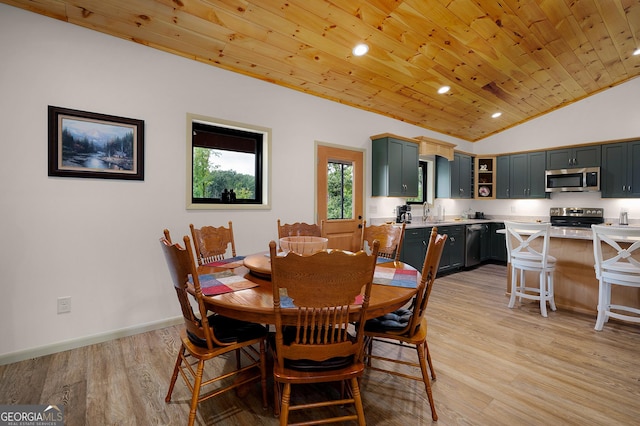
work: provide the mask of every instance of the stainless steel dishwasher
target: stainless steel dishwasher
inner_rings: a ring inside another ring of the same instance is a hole
[[[481,237],[481,232],[484,225],[482,224],[470,224],[465,227],[466,244],[465,247],[465,267],[469,267],[474,266],[480,263]]]

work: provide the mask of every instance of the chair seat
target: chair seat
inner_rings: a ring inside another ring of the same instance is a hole
[[[284,369],[299,371],[315,372],[324,371],[334,371],[353,364],[353,356],[347,356],[343,357],[334,357],[326,360],[320,361],[305,359],[285,359],[284,365]],[[286,345],[290,345],[295,339],[296,335],[296,331],[295,327],[284,327],[283,334],[283,343]],[[269,337],[270,347],[275,348],[275,334],[270,334]],[[348,338],[353,339],[351,335]]]
[[[267,332],[267,328],[259,324],[233,319],[217,314],[213,314],[208,317],[209,324],[214,330],[215,337],[221,342],[226,343],[243,342],[266,336]],[[207,343],[205,337],[200,337],[188,331],[188,338],[194,345],[207,348]]]
[[[512,256],[511,262],[512,266],[517,265],[521,265],[526,267],[541,268],[542,258],[541,256],[529,253],[522,252]],[[547,258],[547,267],[551,268],[555,267],[557,260],[554,256],[548,255]]]
[[[417,330],[413,335],[401,334],[393,329],[365,330],[367,337],[396,340],[408,344],[417,345],[426,340],[427,334],[427,319],[423,317]]]
[[[331,368],[307,370],[303,370],[296,368],[283,368],[275,363],[273,369],[274,378],[280,381],[293,384],[314,383],[320,383],[334,381],[336,377],[340,377],[340,380],[348,380],[354,377],[359,377],[364,371],[365,365],[361,362],[353,362],[349,365],[338,368]]]
[[[408,325],[413,315],[413,311],[403,308],[402,308],[395,311],[373,319],[369,320],[365,323],[365,331],[379,332],[392,331],[400,331],[405,329]]]

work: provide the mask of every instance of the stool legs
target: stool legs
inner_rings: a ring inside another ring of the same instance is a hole
[[[516,296],[520,301],[524,298],[539,300],[540,304],[540,312],[543,317],[548,317],[547,306],[547,301],[549,302],[549,306],[552,311],[556,311],[556,307],[554,299],[554,270],[539,270],[539,288],[527,288],[525,281],[525,270],[520,268],[516,268],[512,266],[511,283],[511,293],[508,305],[509,309],[515,306]],[[526,290],[537,293],[536,295],[526,294]]]
[[[595,330],[600,331],[602,330],[604,325],[608,319],[607,310],[610,303],[610,294],[611,288],[609,284],[603,281],[600,281],[599,288],[598,311],[596,324],[594,328]]]

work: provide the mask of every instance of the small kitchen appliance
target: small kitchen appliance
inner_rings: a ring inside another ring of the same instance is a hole
[[[411,213],[411,205],[406,204],[408,205],[401,205],[397,206],[396,211],[397,215],[396,219],[396,223],[411,223],[412,216]]]
[[[550,222],[552,226],[590,228],[592,224],[598,225],[604,223],[604,212],[602,208],[567,207],[554,207],[550,209]]]

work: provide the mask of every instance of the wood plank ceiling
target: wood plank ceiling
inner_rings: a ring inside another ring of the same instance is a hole
[[[469,141],[476,141],[634,78],[640,74],[640,55],[632,55],[640,46],[640,0],[285,0],[0,0],[4,3],[327,99],[384,115]],[[352,49],[359,41],[370,45],[369,53],[361,57],[353,56]],[[452,87],[448,93],[441,95],[436,92],[443,84]],[[503,113],[499,118],[491,119],[493,112]]]

